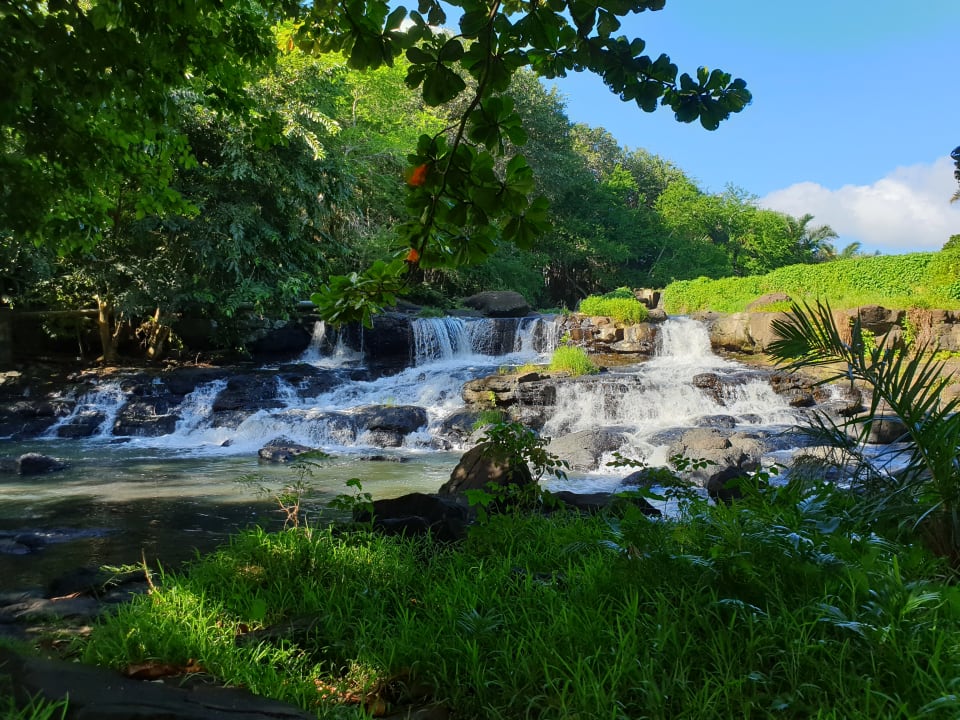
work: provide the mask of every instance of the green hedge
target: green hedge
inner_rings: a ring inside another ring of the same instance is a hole
[[[713,310],[721,312],[740,312],[760,296],[771,293],[785,293],[797,301],[825,300],[838,309],[877,303],[891,308],[926,307],[960,307],[960,251],[937,252],[849,259],[813,265],[793,265],[779,268],[766,275],[714,280],[702,278],[671,283],[664,291],[664,307],[669,313],[687,313],[699,310]]]

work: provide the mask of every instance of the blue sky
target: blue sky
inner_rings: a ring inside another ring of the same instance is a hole
[[[667,108],[649,115],[613,96],[596,77],[581,73],[554,82],[566,99],[569,119],[608,129],[623,146],[646,149],[674,162],[708,191],[718,192],[731,183],[759,197],[762,205],[797,215],[814,213],[814,224],[829,223],[839,234],[838,247],[857,240],[867,249],[890,253],[939,249],[952,233],[960,233],[960,203],[948,204],[957,187],[948,153],[960,143],[960,0],[804,0],[669,0],[664,10],[625,18],[621,34],[645,39],[649,54],[667,53],[682,71],[693,73],[699,65],[722,69],[746,80],[755,100],[714,132],[676,122]]]

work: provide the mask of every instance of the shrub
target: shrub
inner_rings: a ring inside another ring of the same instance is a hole
[[[663,294],[664,308],[671,313],[688,313],[704,309],[730,313],[743,311],[756,297],[775,292],[786,293],[799,302],[827,301],[837,310],[877,303],[889,308],[930,307],[956,307],[960,296],[960,284],[956,280],[960,271],[960,254],[955,251],[942,251],[938,253],[916,253],[893,256],[878,256],[840,260],[814,265],[793,265],[779,268],[765,275],[739,278],[730,277],[713,280],[706,278],[674,282],[666,287]]]
[[[599,370],[591,361],[586,353],[582,348],[571,346],[561,346],[554,351],[549,367],[550,372],[566,372],[573,376],[578,376],[588,374],[596,374]]]
[[[644,322],[648,316],[646,307],[630,293],[630,297],[610,296],[621,291],[614,291],[606,296],[589,296],[580,302],[580,312],[592,316],[603,316],[613,318],[616,322],[627,323],[635,323]]]

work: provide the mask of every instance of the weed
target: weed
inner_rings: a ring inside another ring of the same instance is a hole
[[[331,455],[319,450],[297,455],[295,462],[291,465],[291,469],[296,475],[295,479],[278,487],[267,484],[262,476],[246,475],[238,478],[238,482],[253,486],[258,495],[272,498],[277,504],[284,517],[284,530],[290,527],[297,528],[307,525],[307,517],[304,502],[305,498],[314,493],[315,489],[310,481],[313,474],[313,469],[320,466],[320,461],[330,459]]]

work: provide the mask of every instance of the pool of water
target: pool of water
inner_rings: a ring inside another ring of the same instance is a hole
[[[191,456],[174,452],[89,443],[63,442],[3,443],[0,450],[5,456],[37,451],[67,462],[67,470],[40,476],[0,475],[0,591],[39,586],[78,567],[139,563],[144,558],[152,565],[174,567],[225,542],[233,532],[257,525],[270,529],[282,528],[284,515],[272,497],[287,484],[302,479],[311,489],[304,503],[307,522],[321,522],[325,505],[338,494],[355,492],[344,483],[355,476],[374,498],[393,497],[414,491],[435,492],[454,468],[460,454],[434,453],[409,454],[373,461],[346,455],[325,460],[301,472],[295,466],[265,463],[254,456]],[[24,552],[23,541],[33,546],[32,552]]]

